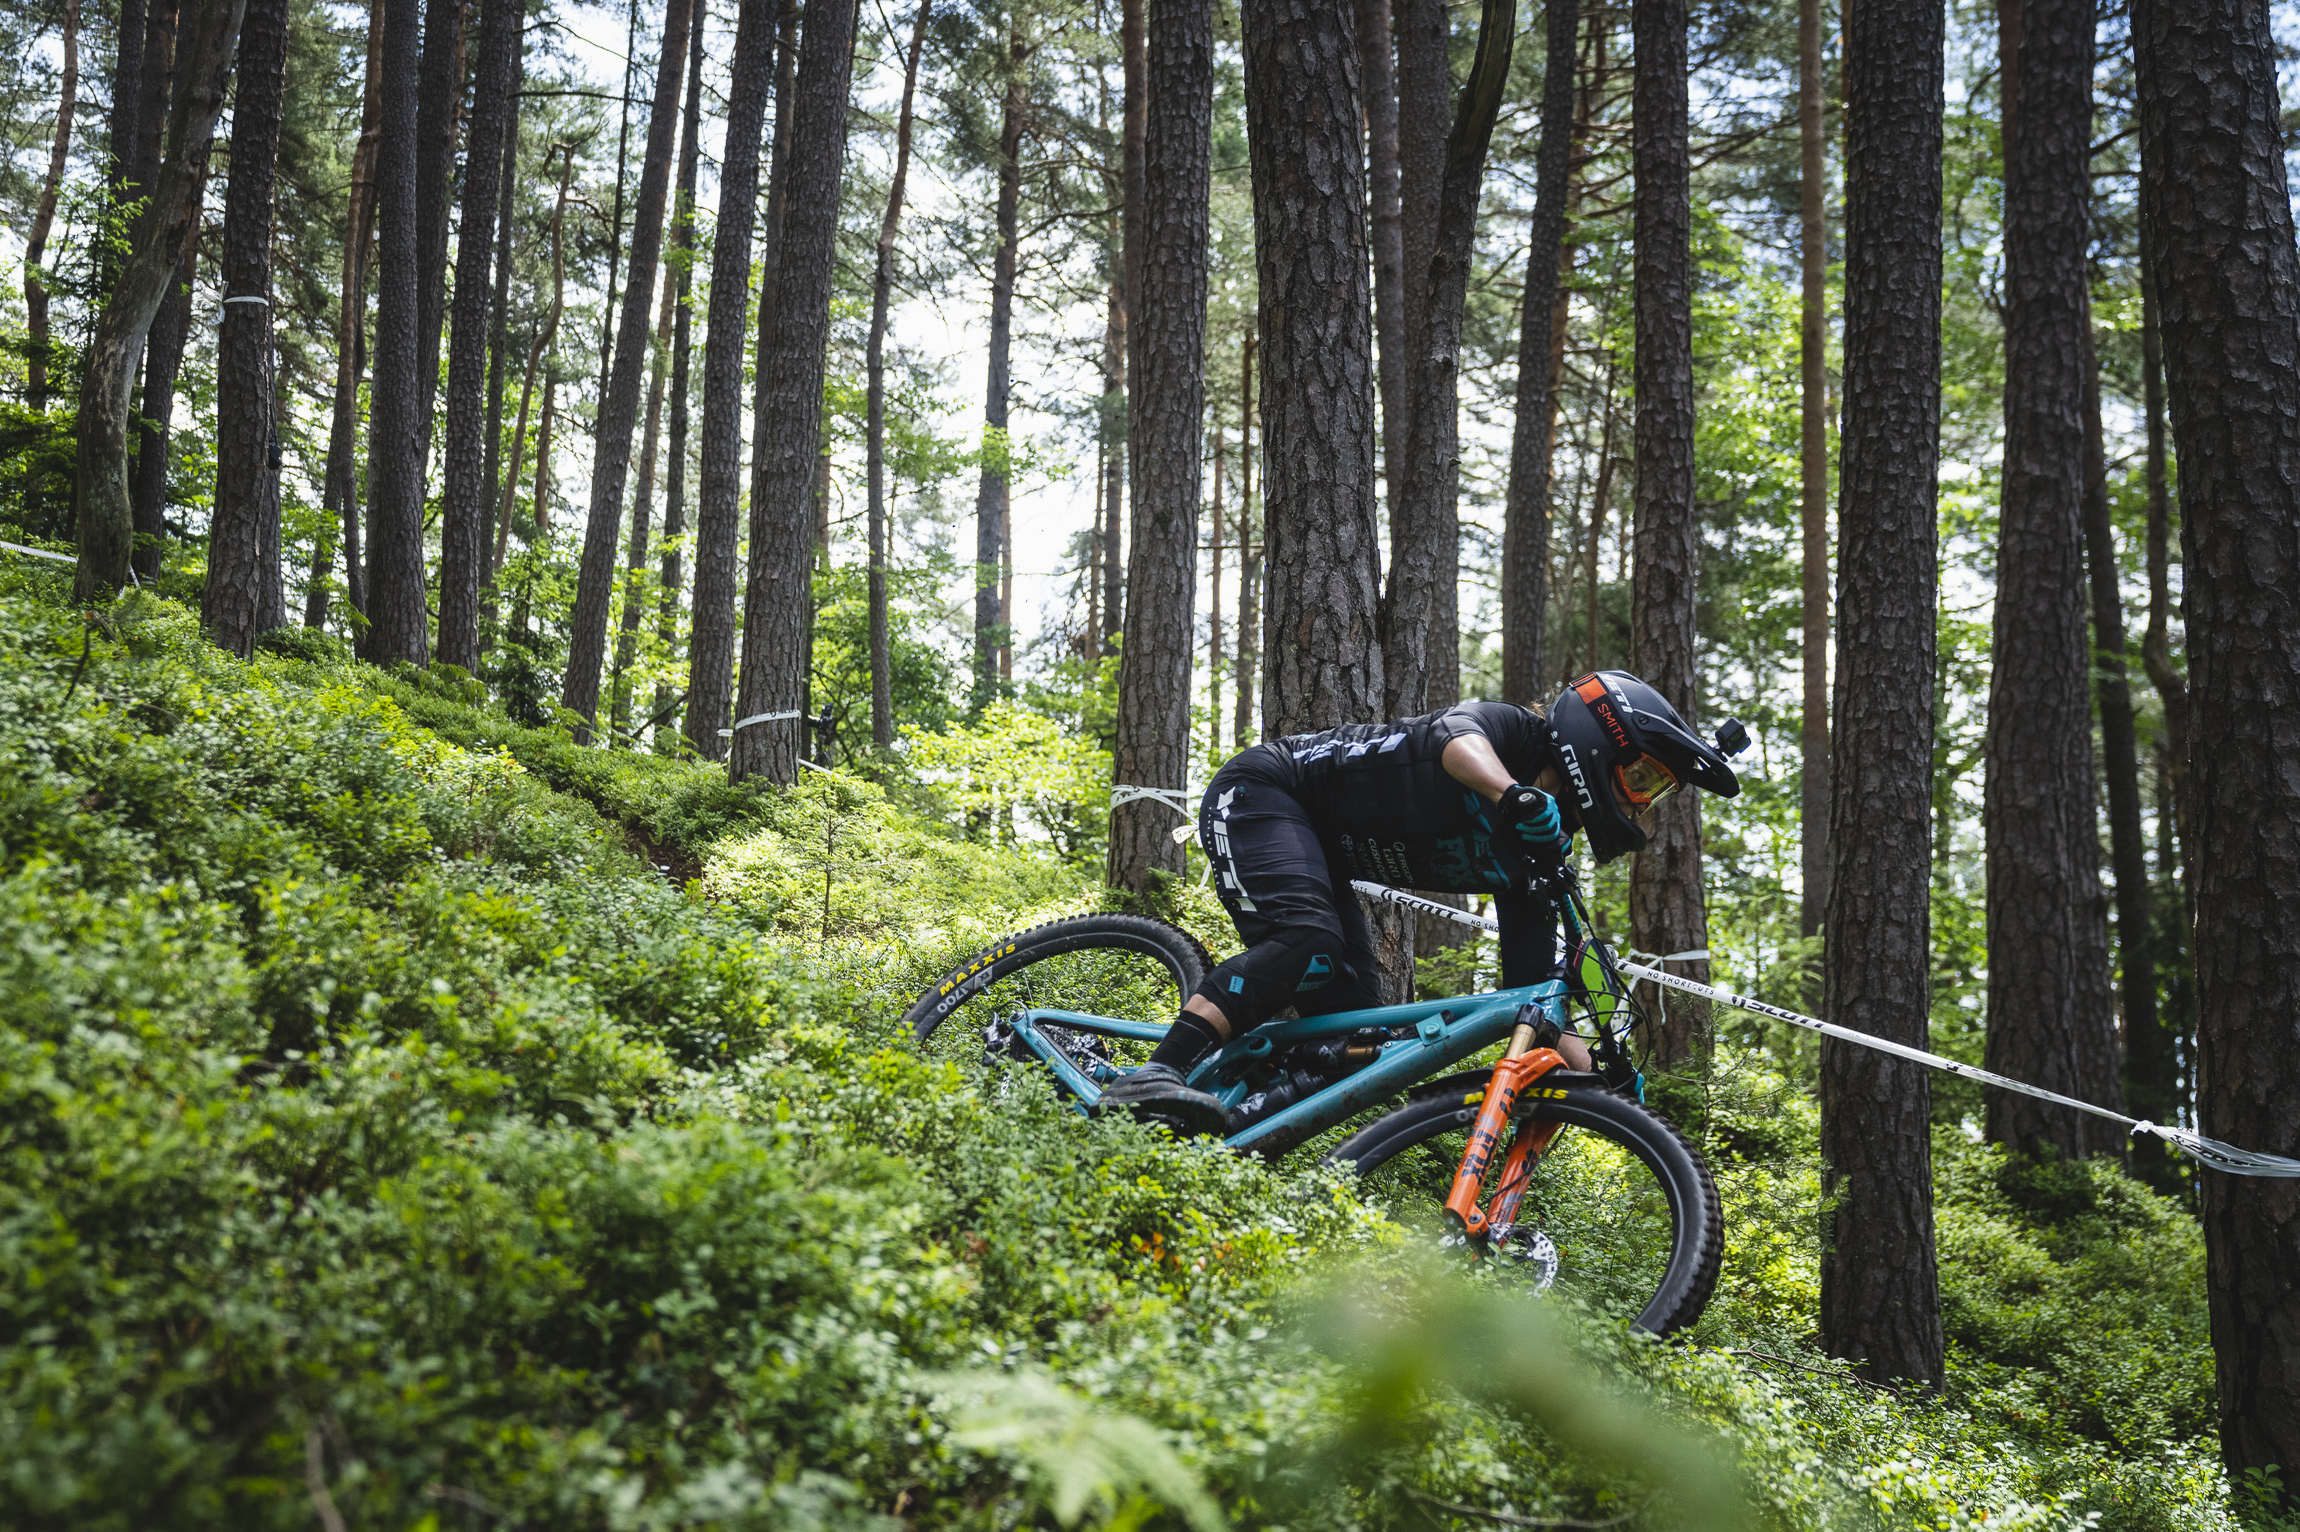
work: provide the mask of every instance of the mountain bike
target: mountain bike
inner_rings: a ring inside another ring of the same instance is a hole
[[[1188,1084],[1218,1097],[1230,1111],[1222,1139],[1230,1149],[1275,1157],[1350,1126],[1322,1155],[1401,1208],[1436,1204],[1435,1233],[1474,1256],[1512,1262],[1540,1291],[1556,1287],[1658,1336],[1688,1327],[1699,1317],[1718,1280],[1723,1222],[1716,1185],[1699,1151],[1665,1118],[1646,1105],[1631,1045],[1637,1010],[1613,952],[1593,927],[1569,868],[1540,884],[1560,914],[1562,958],[1549,980],[1513,989],[1270,1022],[1234,1039],[1189,1071]],[[1196,938],[1168,923],[1128,914],[1091,914],[1054,921],[991,943],[927,988],[903,1018],[922,1048],[949,1056],[979,1051],[988,1062],[1040,1065],[1078,1109],[1091,1111],[1106,1084],[1147,1054],[1213,962]],[[1553,1044],[1569,1030],[1591,1044],[1595,1070],[1574,1072]],[[1499,1057],[1476,1068],[1455,1067],[1499,1047]]]

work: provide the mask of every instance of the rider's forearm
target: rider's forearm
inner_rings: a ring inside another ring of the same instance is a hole
[[[1464,734],[1448,741],[1441,755],[1441,764],[1453,779],[1477,792],[1490,802],[1498,802],[1503,792],[1513,784],[1514,778],[1501,761],[1491,743],[1484,736]]]

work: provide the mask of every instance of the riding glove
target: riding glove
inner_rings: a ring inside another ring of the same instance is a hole
[[[1497,805],[1497,814],[1503,825],[1513,827],[1525,848],[1531,852],[1560,853],[1566,844],[1566,836],[1556,802],[1551,795],[1535,787],[1514,783],[1503,792]]]

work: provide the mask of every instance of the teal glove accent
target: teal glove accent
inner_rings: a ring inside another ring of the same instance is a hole
[[[1522,784],[1514,784],[1502,794],[1497,808],[1502,824],[1514,828],[1526,850],[1560,855],[1568,843],[1555,799],[1540,789]]]

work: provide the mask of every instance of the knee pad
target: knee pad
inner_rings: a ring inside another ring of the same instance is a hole
[[[1302,1003],[1336,981],[1354,983],[1357,977],[1354,965],[1346,958],[1340,933],[1307,926],[1289,927],[1220,964],[1205,977],[1197,992],[1221,1009],[1235,1035],[1261,1023],[1288,1006]]]

